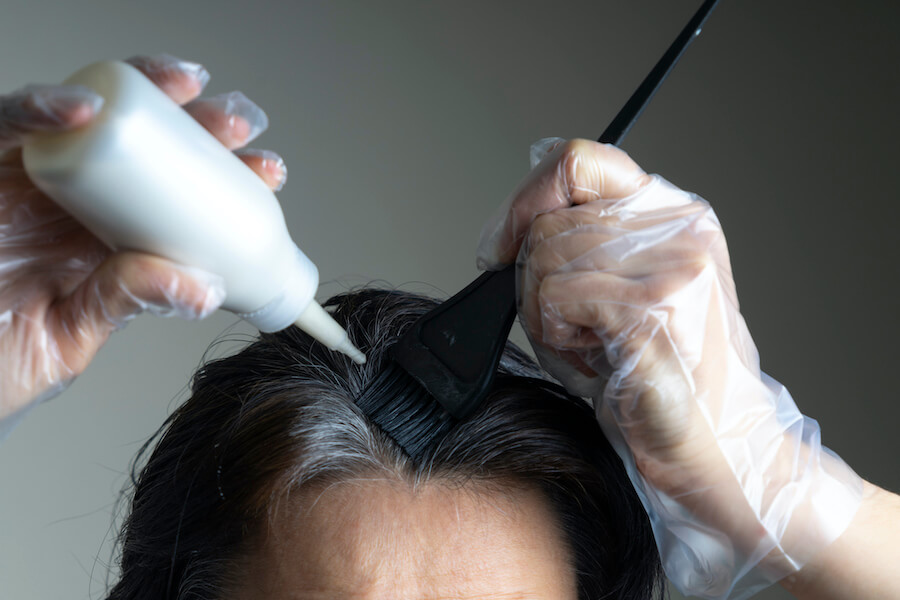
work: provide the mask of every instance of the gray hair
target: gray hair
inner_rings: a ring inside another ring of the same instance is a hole
[[[618,457],[606,441],[585,402],[566,393],[514,344],[507,345],[493,389],[481,407],[417,460],[413,460],[354,404],[389,359],[386,351],[414,321],[437,303],[431,299],[406,293],[368,288],[334,297],[324,304],[369,358],[364,366],[355,365],[343,355],[331,352],[297,328],[264,335],[237,354],[208,363],[194,375],[191,398],[170,417],[158,433],[158,442],[141,470],[134,468],[131,510],[120,537],[122,576],[108,596],[109,600],[214,599],[229,587],[228,575],[246,551],[248,541],[284,495],[316,484],[338,482],[374,474],[397,478],[415,486],[431,481],[462,485],[472,481],[500,489],[526,484],[541,489],[556,513],[575,562],[580,598],[662,598],[664,587],[659,558],[648,519]]]

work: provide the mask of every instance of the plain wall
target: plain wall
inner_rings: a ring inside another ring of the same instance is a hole
[[[316,2],[0,0],[0,94],[32,82],[56,82],[93,60],[166,52],[204,63],[213,75],[207,95],[241,89],[268,111],[272,126],[253,146],[277,149],[289,164],[290,180],[280,196],[293,236],[321,269],[321,297],[373,280],[415,291],[451,294],[475,276],[474,249],[481,225],[528,170],[528,144],[545,136],[596,138],[701,0],[607,0],[536,2]],[[825,442],[872,482],[899,491],[896,369],[898,246],[898,82],[900,5],[894,0],[793,2],[724,0],[623,146],[643,167],[709,199],[725,227],[744,315],[760,351],[764,370],[788,386],[803,412],[820,420]],[[0,598],[102,598],[110,572],[115,503],[136,450],[185,397],[187,380],[219,334],[230,332],[211,352],[215,356],[235,350],[251,331],[226,312],[198,324],[142,316],[111,339],[87,372],[61,396],[38,408],[0,447]],[[775,587],[758,598],[787,597]]]

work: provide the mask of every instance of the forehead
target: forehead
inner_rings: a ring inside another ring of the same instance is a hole
[[[349,481],[308,492],[281,504],[246,562],[245,576],[235,600],[266,597],[275,600],[337,600],[345,597],[359,600],[492,599],[576,600],[574,570],[568,549],[551,509],[541,493],[531,489],[489,490],[469,484],[460,488],[430,483],[416,490],[401,482],[374,479]]]

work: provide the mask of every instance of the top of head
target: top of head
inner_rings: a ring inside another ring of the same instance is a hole
[[[413,491],[424,489],[486,490],[489,494],[525,488],[539,491],[558,518],[560,530],[570,549],[581,599],[611,594],[628,599],[650,598],[663,580],[650,524],[619,459],[604,438],[588,405],[547,380],[535,363],[511,344],[506,349],[493,390],[478,409],[413,460],[354,403],[389,361],[387,350],[403,331],[438,302],[401,292],[366,289],[332,298],[324,304],[369,358],[365,365],[355,365],[348,357],[330,351],[297,328],[264,335],[235,355],[206,364],[195,376],[191,398],[171,416],[137,480],[131,512],[122,539],[122,577],[109,599],[189,598],[198,591],[227,599],[230,579],[266,528],[274,507],[311,489],[360,478],[392,481]]]

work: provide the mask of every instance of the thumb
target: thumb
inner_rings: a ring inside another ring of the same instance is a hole
[[[538,141],[532,148],[531,163],[538,162],[502,205],[496,216],[484,225],[478,245],[476,257],[479,268],[497,270],[514,262],[522,241],[531,225],[538,216],[558,209],[600,200],[618,200],[633,195],[652,180],[624,151],[612,145],[578,139],[565,142],[557,137]]]
[[[187,319],[201,319],[213,313],[225,299],[224,280],[218,275],[183,265],[152,255],[134,252],[120,252],[112,255],[93,272],[84,282],[54,308],[57,343],[62,360],[77,374],[81,371],[112,332],[123,327],[130,320],[145,310],[163,316],[175,316]]]

